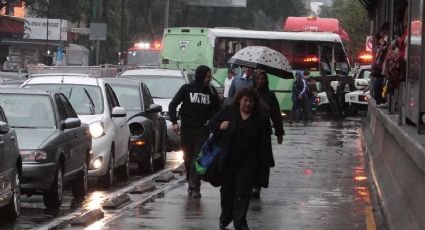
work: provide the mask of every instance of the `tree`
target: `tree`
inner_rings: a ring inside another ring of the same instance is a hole
[[[370,21],[368,17],[367,12],[364,8],[359,1],[347,0],[334,0],[332,6],[323,6],[319,17],[324,17],[335,18],[339,19],[342,25],[346,30],[350,36],[353,54],[356,54],[360,52],[365,50],[366,36],[370,34]]]

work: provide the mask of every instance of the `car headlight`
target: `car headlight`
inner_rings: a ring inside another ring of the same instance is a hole
[[[21,156],[23,161],[41,161],[46,159],[47,158],[47,154],[45,151],[41,150],[21,150],[20,153]]]
[[[97,169],[101,167],[102,163],[102,157],[99,157],[97,158],[93,161],[92,162],[90,165],[89,169]]]
[[[139,136],[143,134],[144,132],[144,128],[142,124],[134,122],[129,125],[129,129],[130,129],[131,136]]]
[[[102,123],[96,122],[97,123],[93,123],[89,125],[90,133],[93,138],[98,138],[104,135],[104,128]]]

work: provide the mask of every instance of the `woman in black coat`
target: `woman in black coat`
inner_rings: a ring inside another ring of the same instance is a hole
[[[269,83],[267,74],[265,71],[261,71],[257,74],[256,83],[256,88],[260,96],[261,100],[261,107],[264,112],[268,115],[272,122],[273,123],[274,133],[277,139],[278,144],[282,144],[285,133],[283,126],[283,122],[280,107],[278,101],[274,92],[270,91],[269,87]],[[264,172],[264,181],[263,186],[259,185],[254,186],[252,193],[252,198],[260,198],[261,187],[268,188],[269,174],[270,170],[267,170],[267,172]],[[271,161],[270,168],[275,166],[274,158],[272,153],[270,153]],[[272,130],[270,128],[269,137],[272,134]],[[269,143],[271,144],[271,139],[269,138]]]
[[[264,172],[269,170],[271,162],[271,146],[269,142],[270,136],[270,123],[268,120],[268,116],[264,114],[260,108],[260,99],[257,91],[253,88],[243,88],[236,96],[233,105],[225,108],[221,111],[212,119],[211,123],[213,134],[218,139],[218,144],[222,150],[218,167],[222,174],[221,193],[221,205],[220,228],[224,228],[233,221],[235,229],[248,229],[246,217],[249,205],[252,189],[254,185],[266,186],[269,180],[265,181]]]

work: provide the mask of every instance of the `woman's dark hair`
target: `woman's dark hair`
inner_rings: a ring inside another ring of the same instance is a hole
[[[256,78],[257,80],[260,76],[264,76],[266,81],[266,83],[264,87],[264,89],[269,90],[269,82],[267,72],[263,70],[260,70],[257,74]]]
[[[252,87],[247,87],[242,89],[235,95],[233,105],[234,106],[238,108],[239,108],[240,104],[240,100],[245,96],[254,100],[253,114],[254,112],[258,112],[260,107],[260,97],[257,91],[257,90]]]

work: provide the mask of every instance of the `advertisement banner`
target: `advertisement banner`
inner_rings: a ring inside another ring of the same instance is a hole
[[[67,40],[67,21],[59,19],[35,18],[28,18],[28,17],[24,19],[24,39],[29,39],[52,40]]]

